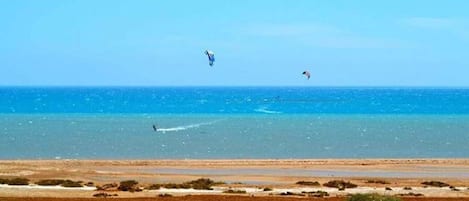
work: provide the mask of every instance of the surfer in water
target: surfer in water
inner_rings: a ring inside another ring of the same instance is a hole
[[[152,127],[155,132],[157,131],[157,127],[154,123]]]

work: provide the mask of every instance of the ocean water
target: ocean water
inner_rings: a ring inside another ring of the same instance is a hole
[[[176,87],[142,88],[119,87],[105,88],[40,88],[2,87],[0,91],[0,159],[108,159],[239,158],[461,158],[469,158],[469,89],[435,88],[321,88],[289,87]]]

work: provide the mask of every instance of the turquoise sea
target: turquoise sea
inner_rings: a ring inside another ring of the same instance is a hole
[[[443,88],[360,88],[268,87],[60,87],[33,88],[29,87],[1,87],[0,92],[0,159],[110,159],[237,158],[463,158],[469,157],[469,89]]]

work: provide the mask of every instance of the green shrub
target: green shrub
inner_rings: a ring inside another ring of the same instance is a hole
[[[101,186],[96,186],[97,190],[110,190],[114,188],[117,188],[118,186],[118,184],[114,183],[107,183],[109,184],[105,184]]]
[[[9,183],[9,179],[6,179],[0,178],[0,184],[8,184]]]
[[[340,190],[345,190],[345,188],[356,188],[357,186],[357,185],[350,182],[346,182],[342,180],[333,180],[323,184],[323,185],[327,187],[338,188]]]
[[[210,187],[212,186],[216,183],[214,181],[207,178],[202,178],[188,182],[185,183],[188,184],[193,188],[199,190],[214,190]]]
[[[79,181],[65,180],[61,185],[61,186],[66,187],[83,187],[83,185],[81,183],[83,182]]]
[[[424,181],[426,182],[422,182],[421,184],[435,187],[449,187],[450,185],[446,183],[438,181]]]
[[[191,188],[199,190],[214,190],[211,188],[213,185],[222,184],[226,184],[223,182],[215,182],[212,180],[205,178],[199,178],[201,179],[194,180],[180,184],[173,183],[159,184],[154,184],[148,187],[148,189],[153,190],[161,188],[161,187],[169,189],[187,189]]]
[[[299,181],[295,183],[298,185],[313,186],[320,186],[320,183],[316,181],[312,182],[314,181]]]
[[[424,194],[418,193],[408,192],[410,193],[402,194],[396,194],[396,196],[414,196],[415,197],[424,196]]]
[[[391,196],[387,196],[376,194],[355,194],[349,197],[348,197],[346,201],[401,201],[399,198]]]
[[[172,189],[187,189],[191,188],[191,185],[186,183],[181,184],[169,183],[167,184],[162,184],[161,186],[165,188]]]
[[[84,185],[88,187],[93,187],[94,185],[94,183],[92,182],[88,182],[85,184]]]
[[[390,184],[388,181],[376,179],[374,180],[367,180],[366,183],[370,183],[383,184]]]
[[[239,194],[244,194],[247,192],[244,190],[238,190],[228,189],[230,190],[226,190],[222,192],[224,193]]]
[[[38,185],[45,186],[55,186],[60,185],[65,182],[63,181],[65,180],[55,179],[47,179],[45,180],[41,180],[35,183]]]
[[[118,189],[118,190],[123,191],[132,191],[132,192],[136,190],[136,186],[138,183],[137,181],[133,180],[127,180],[125,181],[121,181],[119,186]]]
[[[25,178],[12,178],[14,179],[10,179],[7,184],[10,185],[29,185],[29,179]]]
[[[118,196],[118,194],[110,194],[102,192],[100,193],[93,194],[94,197],[103,198],[114,196]]]
[[[102,186],[98,186],[96,187],[98,191],[99,190],[107,190],[112,188],[116,188],[118,185],[116,183],[113,183],[109,184],[105,184]]]
[[[308,192],[304,191],[301,193],[308,195],[310,197],[322,197],[320,198],[324,197],[329,196],[329,193],[325,191],[321,191],[320,190],[316,191],[312,191]]]
[[[267,187],[262,190],[264,191],[272,191],[274,189]]]
[[[38,185],[45,186],[55,186],[60,185],[64,187],[83,187],[82,182],[80,181],[65,180],[59,179],[48,179],[44,180],[41,180],[35,183]]]
[[[111,195],[107,193],[101,192],[102,193],[97,193],[93,194],[93,197],[105,198],[109,196],[111,196]]]
[[[161,184],[153,184],[147,187],[149,188],[146,189],[151,190],[157,190],[161,188]]]

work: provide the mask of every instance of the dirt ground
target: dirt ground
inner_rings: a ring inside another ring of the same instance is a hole
[[[144,198],[29,198],[25,197],[21,198],[0,198],[0,201],[91,201],[108,200],[110,199],[118,201],[153,201],[157,200],[168,201],[306,201],[310,200],[317,201],[344,201],[346,198],[340,198],[336,197],[330,198],[310,198],[288,197],[260,197],[238,196],[207,195],[194,195],[190,196],[166,197]],[[404,201],[469,201],[469,198],[409,198],[405,197],[401,199]]]

